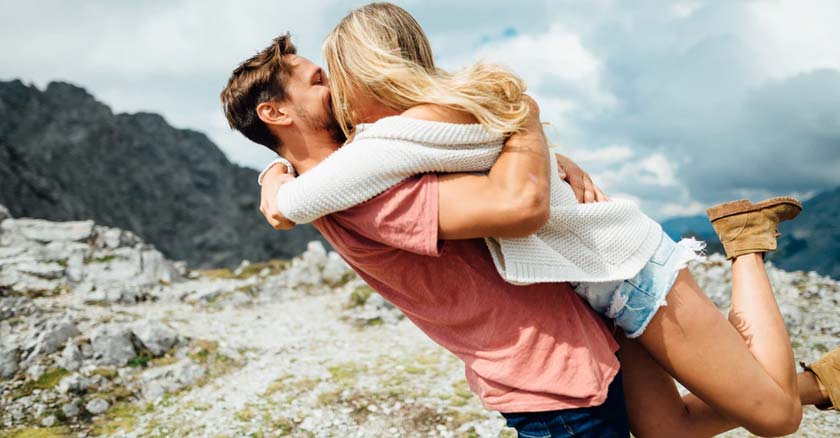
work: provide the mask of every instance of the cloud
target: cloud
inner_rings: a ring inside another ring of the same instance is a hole
[[[688,0],[671,2],[602,0],[593,2],[562,0],[515,3],[503,0],[453,2],[449,0],[407,0],[398,2],[416,17],[430,37],[440,64],[452,69],[482,59],[507,64],[527,81],[550,125],[546,132],[564,153],[579,160],[611,194],[634,198],[654,217],[702,211],[702,206],[732,198],[787,193],[812,193],[840,184],[840,56],[834,45],[840,40],[840,5],[834,0],[812,0],[806,4],[793,0],[730,2]],[[48,80],[61,79],[80,84],[118,111],[152,111],[161,113],[175,126],[205,131],[233,161],[258,168],[271,154],[227,129],[217,98],[232,68],[281,32],[291,31],[302,54],[320,63],[320,41],[345,12],[361,3],[339,0],[300,2],[252,1],[248,3],[198,0],[127,2],[16,2],[0,0],[1,9],[15,12],[0,16],[0,79],[20,78],[44,86]]]
[[[840,38],[840,30],[833,24],[840,11],[838,4],[825,1],[807,8],[793,1],[732,3],[695,1],[674,3],[663,13],[661,3],[604,1],[578,8],[562,1],[541,33],[520,32],[508,39],[493,38],[476,52],[462,54],[461,63],[489,53],[505,59],[530,83],[546,117],[559,117],[560,121],[548,134],[571,158],[579,157],[608,191],[632,195],[655,217],[702,212],[702,206],[741,196],[756,198],[780,193],[808,193],[840,185],[840,94],[840,53],[830,46]],[[792,28],[807,29],[790,36]]]

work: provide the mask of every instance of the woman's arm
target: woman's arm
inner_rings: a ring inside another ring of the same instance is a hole
[[[506,141],[498,158],[487,175],[456,174],[441,175],[439,186],[439,235],[441,239],[463,239],[483,237],[523,237],[538,231],[545,223],[550,215],[549,200],[549,155],[545,138],[539,118],[539,106],[529,97],[531,109],[527,122],[523,129]],[[435,113],[430,111],[421,115],[427,117],[439,117],[444,113],[438,108]]]

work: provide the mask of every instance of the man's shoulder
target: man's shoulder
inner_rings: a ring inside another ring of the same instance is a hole
[[[368,201],[340,212],[323,217],[315,225],[323,234],[336,240],[338,244],[355,249],[373,249],[380,250],[387,247],[425,255],[437,255],[438,219],[437,179],[435,174],[426,174],[413,176]]]

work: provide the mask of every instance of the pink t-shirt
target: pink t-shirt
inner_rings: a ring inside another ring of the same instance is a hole
[[[385,298],[396,306],[432,339],[464,361],[467,382],[488,409],[504,412],[534,412],[599,405],[605,400],[608,386],[620,367],[614,353],[618,347],[602,319],[565,284],[540,284],[517,286],[505,282],[498,274],[482,239],[438,241],[438,191],[436,174],[428,174],[410,179],[362,205],[319,219],[315,225],[358,274]]]

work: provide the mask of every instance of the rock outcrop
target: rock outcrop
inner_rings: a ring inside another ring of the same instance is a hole
[[[173,128],[159,115],[147,113],[116,114],[81,88],[62,82],[52,82],[43,91],[16,81],[0,82],[0,200],[15,217],[33,217],[57,221],[94,220],[98,223],[131,231],[153,244],[171,259],[189,261],[192,265],[205,267],[234,266],[242,259],[257,260],[294,256],[305,249],[307,242],[321,238],[311,226],[301,226],[289,232],[278,233],[266,224],[258,211],[259,197],[255,171],[232,164],[204,134],[190,130]],[[243,138],[243,147],[262,147],[250,144]],[[9,213],[0,212],[0,218]]]

